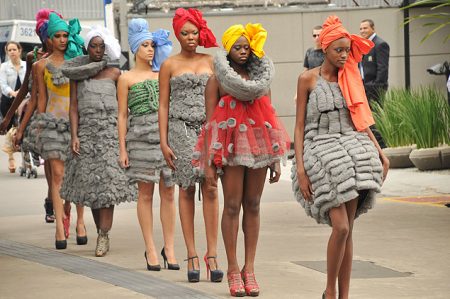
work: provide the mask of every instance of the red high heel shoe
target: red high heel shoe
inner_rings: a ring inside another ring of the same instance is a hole
[[[227,276],[228,283],[231,296],[238,297],[244,297],[246,293],[240,273],[228,273]]]
[[[260,292],[259,286],[255,278],[255,274],[242,270],[241,272],[241,276],[244,283],[245,292],[247,296],[251,296],[254,297],[259,296],[259,292]]]

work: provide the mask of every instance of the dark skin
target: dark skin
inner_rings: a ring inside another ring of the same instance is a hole
[[[78,136],[79,113],[78,112],[78,81],[70,80],[70,105],[69,112],[71,135],[71,148],[73,153],[78,156],[80,155],[80,142]],[[108,231],[111,229],[113,220],[114,205],[107,208],[92,209],[92,212],[95,223],[98,230]],[[90,61],[97,62],[102,60],[105,50],[104,40],[99,37],[93,37],[90,42],[87,49]],[[109,79],[117,83],[121,71],[117,68],[111,67],[106,67],[94,76],[89,79],[94,80],[100,80]]]
[[[308,176],[305,171],[303,157],[304,133],[307,101],[310,93],[315,88],[317,79],[320,71],[323,79],[330,82],[338,82],[338,70],[344,67],[349,55],[351,43],[347,37],[333,41],[325,51],[324,49],[325,57],[324,63],[319,67],[306,71],[299,76],[297,88],[297,93],[298,97],[296,111],[296,123],[294,136],[295,140],[295,148],[297,167],[297,175],[299,179],[301,193],[307,201],[312,201],[314,192]],[[327,254],[327,284],[325,294],[325,298],[336,298],[337,292],[340,299],[347,299],[349,295],[350,280],[353,252],[352,230],[358,202],[358,197],[328,211],[332,225],[332,232],[328,243]],[[389,167],[389,161],[383,153],[376,139],[369,128],[364,131],[374,144],[379,154],[383,167],[383,180],[386,178]],[[336,290],[336,280],[338,280],[339,290]]]
[[[253,169],[242,166],[224,166],[224,173],[221,178],[224,195],[224,207],[221,226],[228,262],[228,274],[241,272],[236,258],[237,238],[239,227],[239,217],[241,205],[243,209],[243,217],[242,224],[244,233],[245,251],[245,263],[243,269],[248,272],[254,273],[254,261],[259,233],[260,219],[259,212],[260,200],[262,193],[266,176],[267,168]],[[228,55],[228,59],[231,67],[244,79],[249,79],[249,75],[247,71],[247,62],[250,56],[251,52],[250,46],[248,41],[243,35],[233,44]],[[206,116],[208,122],[213,114],[219,100],[228,94],[222,88],[216,76],[212,75],[208,80],[205,91],[206,111]],[[206,179],[213,180],[218,176],[214,165],[205,168],[205,173]],[[271,171],[269,180],[270,184],[278,181],[280,177],[280,173]]]
[[[165,61],[161,67],[159,77],[159,87],[160,91],[159,100],[159,109],[158,113],[160,132],[160,144],[162,152],[168,166],[175,170],[175,165],[173,161],[177,159],[168,142],[168,118],[170,91],[170,79],[186,73],[197,74],[207,74],[211,75],[213,72],[213,58],[209,55],[195,52],[199,43],[199,31],[197,27],[190,22],[186,22],[181,29],[177,37],[181,47],[180,53],[170,57]],[[207,256],[217,256],[218,214],[218,206],[217,179],[204,181],[206,182],[201,185],[203,198],[203,212],[206,230],[207,246]],[[195,198],[195,186],[191,186],[186,190],[179,188],[179,210],[183,233],[187,250],[187,258],[198,256],[196,250],[194,232]],[[199,269],[199,262],[198,258],[192,258],[188,264],[188,270]],[[212,270],[216,269],[217,265],[214,259],[207,260]]]

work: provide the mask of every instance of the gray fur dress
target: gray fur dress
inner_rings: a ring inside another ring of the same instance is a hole
[[[295,163],[292,168],[291,176],[293,190],[297,201],[305,208],[306,214],[312,217],[319,223],[331,224],[329,214],[329,210],[355,198],[359,196],[359,200],[356,217],[373,207],[376,193],[380,191],[382,180],[382,165],[376,148],[366,133],[356,131],[351,121],[350,114],[337,82],[328,82],[319,76],[314,90],[310,93],[306,109],[304,151],[303,157],[305,170],[311,182],[313,191],[313,203],[305,201],[300,190]]]
[[[175,183],[185,189],[201,181],[200,175],[194,172],[193,164],[191,164],[194,148],[201,130],[201,126],[206,118],[204,94],[206,83],[210,74],[202,74],[198,75],[190,73],[186,73],[179,76],[170,78],[171,95],[171,99],[169,111],[168,134],[169,145],[177,158],[174,162],[176,169],[173,174]]]
[[[89,63],[88,56],[79,56],[65,63],[63,67],[63,73],[70,78],[77,81],[78,111],[79,118],[78,135],[80,143],[80,155],[75,155],[70,151],[69,156],[65,163],[65,169],[64,178],[60,193],[62,198],[69,200],[74,203],[90,207],[94,209],[105,208],[124,202],[136,201],[137,197],[136,185],[130,185],[127,177],[118,163],[118,141],[117,120],[118,108],[115,81],[108,79],[89,79],[106,67],[106,61]]]
[[[126,144],[129,160],[129,168],[126,169],[126,173],[132,183],[139,181],[146,182],[159,183],[161,175],[166,187],[173,186],[172,171],[167,165],[162,154],[160,147],[159,127],[158,123],[159,93],[159,86],[157,80],[146,80],[132,85],[128,94],[128,106],[133,105],[130,109],[128,121],[128,129],[126,137]],[[137,110],[136,114],[133,110]]]

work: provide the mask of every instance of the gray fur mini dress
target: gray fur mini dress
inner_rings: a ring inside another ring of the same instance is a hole
[[[118,107],[115,81],[108,79],[89,79],[105,67],[107,61],[85,65],[88,61],[87,56],[81,56],[73,59],[65,65],[64,71],[67,76],[78,81],[77,86],[78,112],[79,117],[78,134],[80,145],[80,155],[74,155],[70,150],[68,158],[65,162],[64,178],[60,193],[62,198],[69,200],[74,203],[83,205],[93,209],[106,208],[124,202],[129,202],[137,200],[137,192],[135,184],[129,184],[128,178],[118,163],[119,151],[117,121]]]
[[[313,204],[303,198],[299,185],[296,168],[295,161],[291,171],[292,185],[296,200],[304,207],[307,215],[312,217],[319,223],[331,225],[329,210],[355,198],[359,197],[356,217],[372,208],[374,204],[376,192],[380,192],[382,181],[382,165],[376,148],[366,133],[356,131],[351,120],[350,114],[337,82],[328,82],[319,76],[315,87],[310,93],[306,109],[304,151],[303,155],[305,171],[311,182],[313,191]]]
[[[159,85],[158,80],[146,80],[132,85],[128,93],[128,106],[130,110],[128,121],[128,129],[126,137],[126,144],[129,160],[129,168],[126,169],[126,173],[132,183],[139,181],[146,182],[159,183],[162,175],[165,186],[169,187],[174,185],[172,178],[172,171],[167,165],[161,152],[160,143],[158,118],[159,98]]]
[[[168,139],[169,145],[177,158],[174,162],[176,169],[173,173],[175,183],[184,189],[194,185],[202,180],[199,173],[194,171],[192,160],[194,149],[203,124],[206,118],[204,92],[209,75],[205,73],[198,75],[190,73],[186,73],[179,76],[170,78],[171,95],[169,111],[168,134]]]
[[[34,149],[44,160],[53,159],[65,161],[69,148],[70,139],[69,116],[69,102],[70,92],[69,79],[62,74],[61,69],[55,66],[50,62],[47,62],[44,72],[44,80],[47,90],[47,103],[45,113],[39,113],[35,115],[34,119],[30,125],[30,130],[29,134],[34,137]]]

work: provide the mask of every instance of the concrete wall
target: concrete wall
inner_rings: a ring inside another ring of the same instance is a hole
[[[288,8],[281,8],[276,10],[240,11],[213,13],[205,13],[205,18],[220,43],[221,36],[228,26],[237,23],[257,22],[262,23],[269,33],[265,48],[267,55],[273,59],[276,69],[276,76],[272,86],[273,103],[278,113],[292,137],[295,118],[295,105],[293,100],[296,90],[297,79],[303,68],[304,53],[312,44],[311,30],[313,26],[323,23],[328,15],[335,14],[343,21],[345,27],[352,33],[359,33],[359,24],[362,19],[369,18],[374,20],[377,33],[390,44],[390,54],[389,83],[391,87],[404,87],[404,65],[403,20],[403,12],[396,8],[391,8],[322,10],[304,10]],[[411,87],[434,84],[445,93],[445,76],[431,76],[426,71],[427,67],[450,59],[450,42],[442,43],[444,36],[450,32],[440,32],[421,45],[420,41],[428,29],[421,26],[424,22],[412,23],[410,30],[411,34]],[[172,30],[172,14],[157,14],[146,16],[149,22],[151,30],[162,28]],[[174,53],[179,52],[179,45],[172,33],[171,37],[174,43]],[[428,12],[424,9],[416,9],[411,11],[411,15]],[[199,48],[201,52],[214,54],[215,50]]]

